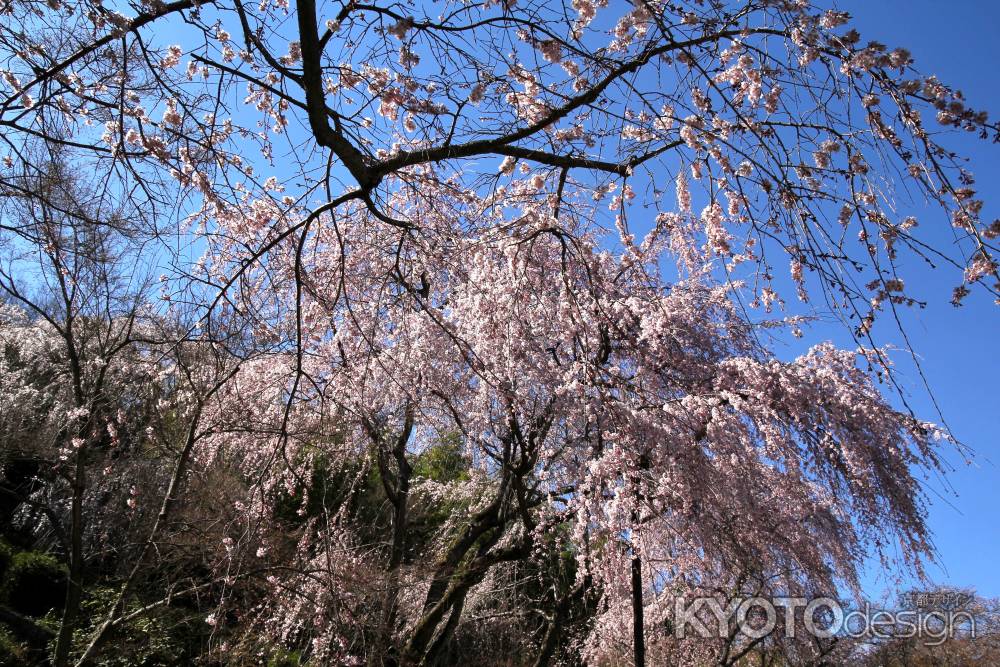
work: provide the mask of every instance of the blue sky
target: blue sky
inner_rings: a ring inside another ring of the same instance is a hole
[[[997,437],[1000,413],[995,377],[1000,368],[1000,311],[987,294],[975,294],[958,310],[948,303],[950,291],[956,282],[952,271],[920,272],[918,290],[930,300],[927,309],[907,311],[905,324],[939,406],[954,434],[975,451],[975,463],[967,467],[956,454],[948,457],[956,468],[944,483],[932,480],[927,486],[933,502],[928,520],[940,555],[940,565],[930,567],[927,574],[937,583],[975,587],[982,596],[1000,596],[1000,519],[1000,444]],[[997,27],[1000,23],[1000,3],[983,0],[887,0],[873,1],[852,0],[838,5],[851,13],[863,38],[910,49],[922,74],[936,74],[942,81],[963,91],[973,107],[989,110],[995,120],[1000,114],[1000,73],[997,56]],[[944,143],[971,158],[969,166],[977,177],[977,188],[985,201],[983,220],[1000,218],[1000,146],[965,135],[953,135]],[[923,417],[935,421],[935,408],[909,364],[900,363],[915,410]],[[872,567],[864,583],[869,594],[877,598],[882,590],[896,588],[896,583]],[[946,220],[927,209],[925,226],[940,225],[940,229],[923,229],[944,245],[952,241]]]

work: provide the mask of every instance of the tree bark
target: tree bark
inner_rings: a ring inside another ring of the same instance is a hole
[[[67,591],[61,622],[57,638],[53,661],[54,667],[67,667],[73,634],[78,618],[83,589],[83,526],[82,503],[86,483],[85,476],[84,445],[76,453],[76,463],[73,481],[73,495],[71,503],[71,516],[69,541],[70,545]]]
[[[548,621],[546,631],[541,647],[534,663],[533,667],[546,667],[555,655],[557,648],[562,637],[563,630],[572,604],[578,599],[586,600],[588,590],[592,584],[592,578],[588,575],[564,595],[554,600],[555,608]]]
[[[394,454],[397,464],[397,477],[394,494],[392,498],[393,510],[392,540],[388,570],[388,583],[383,604],[383,611],[379,636],[382,643],[379,653],[383,658],[390,653],[392,646],[392,637],[396,622],[400,584],[400,569],[405,556],[406,542],[409,482],[412,471],[404,451],[397,450]],[[407,428],[407,437],[411,429]]]

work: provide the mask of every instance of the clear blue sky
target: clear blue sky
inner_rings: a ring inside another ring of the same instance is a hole
[[[978,294],[958,310],[947,303],[951,289],[955,284],[954,273],[947,270],[935,273],[925,272],[918,288],[931,301],[924,311],[910,311],[906,324],[915,350],[921,355],[924,370],[943,413],[954,434],[975,451],[975,464],[966,467],[957,456],[949,456],[956,468],[947,478],[951,491],[938,481],[928,484],[934,502],[929,519],[941,561],[927,572],[936,583],[975,587],[982,596],[1000,596],[1000,427],[1000,396],[995,385],[1000,365],[1000,310],[986,294]],[[850,12],[863,38],[910,49],[922,74],[936,74],[942,81],[963,91],[973,107],[989,110],[992,119],[1000,118],[1000,65],[997,28],[1000,24],[1000,3],[989,0],[852,0],[838,3],[839,8]],[[954,135],[944,143],[971,158],[969,165],[977,178],[977,188],[985,201],[983,220],[1000,218],[1000,145],[979,141],[968,135]],[[934,421],[935,409],[914,374],[901,365],[912,394],[911,404],[921,416]],[[941,243],[950,243],[951,235],[946,220],[927,211],[921,226]],[[873,569],[864,582],[870,595],[877,597],[884,588],[897,588]]]

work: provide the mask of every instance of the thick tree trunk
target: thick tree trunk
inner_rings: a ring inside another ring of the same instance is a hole
[[[525,557],[530,554],[531,542],[530,537],[517,545],[496,551],[491,551],[502,535],[502,530],[497,529],[480,548],[469,564],[464,567],[453,576],[445,594],[417,621],[404,650],[402,664],[407,667],[427,664],[431,642],[437,637],[438,644],[448,638],[457,623],[448,623],[438,634],[438,628],[446,613],[454,609],[464,598],[470,589],[478,584],[492,567],[500,563]]]
[[[489,506],[478,512],[463,532],[453,543],[442,559],[438,562],[434,576],[424,602],[423,613],[427,614],[440,600],[447,590],[462,560],[479,539],[490,530],[494,530],[500,526],[499,509],[504,497],[505,490],[501,489]]]
[[[564,595],[554,600],[554,610],[548,621],[545,635],[533,667],[546,667],[554,657],[561,638],[566,619],[569,614],[571,605],[579,597],[586,598],[586,591],[592,582],[588,576]]]
[[[475,559],[465,568],[448,579],[451,583],[446,591],[430,609],[426,611],[417,622],[405,646],[402,664],[407,667],[425,664],[429,646],[433,640],[444,615],[454,608],[459,600],[463,600],[468,590],[479,582],[493,563]],[[450,630],[446,627],[437,638],[441,641],[443,635],[450,634]],[[496,539],[491,540],[495,543]]]
[[[375,650],[370,654],[369,665],[395,664],[393,638],[396,622],[400,584],[400,572],[406,553],[408,522],[408,499],[412,469],[407,457],[407,445],[411,435],[414,421],[412,406],[407,405],[404,423],[391,448],[387,446],[384,429],[377,421],[366,421],[365,425],[374,446],[382,485],[387,499],[393,508],[390,550],[387,566],[386,588],[382,604],[382,613],[379,622]],[[395,471],[390,464],[390,453],[395,463]]]
[[[405,456],[405,452],[397,452],[395,456],[397,464],[397,482],[392,500],[393,508],[392,540],[388,569],[388,578],[379,630],[379,640],[381,644],[378,654],[383,661],[392,651],[392,638],[396,623],[400,583],[400,570],[405,556],[406,544],[408,497],[411,468]]]
[[[458,598],[453,605],[447,621],[444,627],[439,633],[437,638],[427,652],[424,658],[424,662],[429,665],[445,664],[449,664],[445,650],[448,645],[461,617],[464,607],[466,595],[462,594]]]

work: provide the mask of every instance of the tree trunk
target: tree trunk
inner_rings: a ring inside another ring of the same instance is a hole
[[[392,501],[393,507],[392,539],[388,571],[388,580],[383,605],[383,611],[380,623],[379,638],[381,645],[377,654],[384,660],[392,651],[392,637],[396,622],[400,584],[400,569],[405,556],[406,544],[407,518],[409,484],[411,469],[404,452],[397,452],[395,457],[397,464],[397,483]]]
[[[76,464],[73,482],[73,495],[71,505],[69,572],[67,590],[63,613],[54,653],[54,667],[67,667],[73,634],[79,614],[79,610],[83,589],[83,524],[82,505],[86,481],[85,476],[84,447],[82,445],[76,453]]]
[[[481,547],[468,565],[452,576],[446,592],[417,622],[413,629],[404,649],[402,664],[407,667],[425,664],[428,654],[428,648],[437,634],[438,643],[442,641],[442,634],[446,640],[457,624],[447,623],[439,636],[437,630],[445,614],[454,609],[459,600],[463,601],[468,591],[482,581],[488,570],[499,563],[529,556],[532,543],[530,537],[518,544],[499,551],[491,551],[504,532],[497,528]]]
[[[462,594],[458,598],[453,605],[451,612],[445,625],[432,645],[425,655],[424,660],[428,665],[446,664],[450,664],[447,659],[447,655],[443,653],[448,645],[461,617],[464,606],[466,595]]]
[[[562,636],[563,629],[572,604],[579,598],[586,601],[587,591],[592,582],[590,576],[588,575],[564,595],[555,599],[553,612],[548,621],[546,631],[541,647],[534,663],[533,667],[547,667],[555,654]]]

